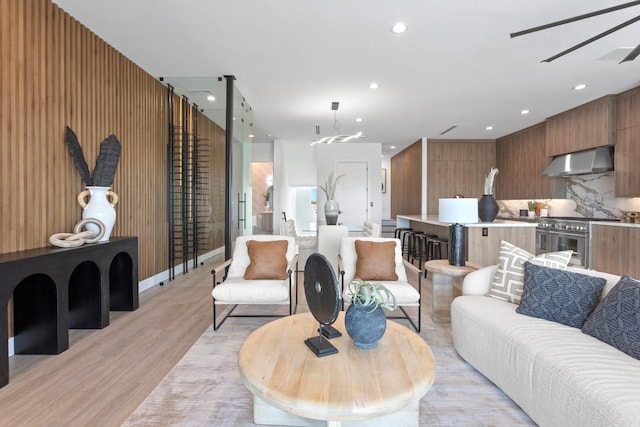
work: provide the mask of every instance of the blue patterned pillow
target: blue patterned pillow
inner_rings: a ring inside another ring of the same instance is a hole
[[[640,360],[640,282],[632,279],[628,276],[623,276],[605,297],[584,324],[582,331],[618,349],[635,358]]]
[[[601,293],[606,283],[606,279],[537,265],[525,261],[524,268],[524,287],[521,302],[515,312],[556,322],[580,329],[599,302]]]

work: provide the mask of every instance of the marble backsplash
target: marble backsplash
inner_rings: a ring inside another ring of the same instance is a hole
[[[606,173],[583,175],[558,179],[564,181],[566,199],[535,199],[540,202],[546,202],[549,207],[549,216],[568,216],[602,218],[621,218],[623,211],[640,211],[640,198],[616,198],[614,191],[615,181],[613,172]],[[497,200],[500,207],[499,215],[506,217],[519,217],[519,209],[527,209],[527,200]]]

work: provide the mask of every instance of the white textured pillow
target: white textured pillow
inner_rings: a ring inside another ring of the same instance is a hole
[[[501,241],[498,268],[492,279],[488,296],[516,304],[519,304],[523,292],[524,282],[524,264],[527,260],[533,264],[552,268],[565,269],[571,258],[572,254],[572,250],[547,253],[536,256],[506,241]]]

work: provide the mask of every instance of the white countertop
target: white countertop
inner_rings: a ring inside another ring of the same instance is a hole
[[[538,224],[534,222],[514,221],[501,219],[497,219],[493,222],[482,222],[470,224],[465,224],[468,228],[503,227],[535,228]],[[398,215],[397,218],[411,221],[415,221],[438,226],[448,227],[451,224],[440,222],[437,215],[430,215],[426,216],[420,215]],[[630,225],[637,225],[635,224],[627,224]]]

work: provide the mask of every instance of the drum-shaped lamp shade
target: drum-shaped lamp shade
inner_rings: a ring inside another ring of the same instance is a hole
[[[478,223],[478,198],[441,198],[439,201],[439,221],[450,224],[459,224]]]

